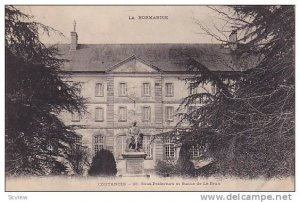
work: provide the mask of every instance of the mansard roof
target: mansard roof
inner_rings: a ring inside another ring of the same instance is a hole
[[[242,69],[249,69],[243,66],[249,66],[249,64],[243,64],[239,62],[233,57],[229,48],[222,47],[222,44],[79,44],[76,51],[70,51],[70,47],[69,44],[59,44],[58,47],[61,57],[68,60],[64,67],[63,71],[82,72],[96,71],[99,72],[107,72],[124,61],[133,56],[159,70],[163,72],[183,72],[187,70],[189,64],[185,64],[182,59],[183,54],[187,54],[191,57],[207,67],[213,71],[239,71]]]

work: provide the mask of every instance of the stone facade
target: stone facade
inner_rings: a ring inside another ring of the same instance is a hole
[[[148,144],[148,155],[145,161],[145,169],[154,169],[155,161],[165,159],[164,148],[162,140],[156,138],[152,143],[151,141],[156,135],[173,129],[177,122],[176,111],[184,97],[188,96],[189,92],[189,87],[183,79],[189,75],[170,74],[142,72],[119,72],[117,68],[115,72],[108,73],[80,74],[74,73],[72,76],[72,82],[79,82],[81,85],[81,91],[83,96],[88,99],[87,112],[78,120],[74,121],[71,114],[62,114],[61,116],[68,125],[78,126],[77,133],[82,136],[82,144],[90,149],[91,156],[95,153],[96,136],[103,135],[103,147],[112,151],[115,155],[119,170],[124,169],[124,163],[121,156],[124,145],[124,138],[130,126],[136,121],[146,139],[144,144]],[[127,94],[124,96],[119,94],[120,83],[125,83],[127,87]],[[96,118],[96,109],[101,107],[103,115],[100,122]],[[101,96],[96,96],[96,85],[101,83],[103,92]],[[122,107],[126,109],[125,120],[120,120],[120,113],[119,111]],[[149,85],[149,95],[143,95],[143,90],[144,84]],[[168,106],[173,110],[169,121],[166,112]],[[166,85],[172,84],[172,95],[168,95]],[[144,120],[146,118],[143,111],[145,107],[149,110],[149,119]],[[205,89],[199,87],[198,92]]]
[[[177,110],[184,98],[191,93],[189,86],[185,79],[193,75],[187,73],[185,64],[181,65],[177,54],[187,49],[191,56],[198,58],[213,71],[230,72],[235,66],[228,50],[219,45],[183,44],[129,44],[125,45],[119,44],[102,44],[88,45],[78,44],[78,36],[76,32],[71,32],[71,45],[63,45],[59,47],[64,58],[69,60],[63,70],[71,73],[70,81],[81,83],[81,93],[88,101],[86,114],[79,118],[67,113],[62,113],[60,116],[66,124],[76,126],[76,131],[82,138],[82,145],[88,148],[92,157],[97,150],[104,148],[113,152],[117,163],[118,172],[122,173],[125,167],[122,155],[125,149],[125,137],[130,126],[136,121],[144,136],[144,148],[147,154],[144,165],[146,170],[154,170],[155,162],[167,158],[178,158],[178,152],[170,142],[163,142],[160,138],[153,138],[158,134],[172,130],[178,123]],[[193,91],[202,92],[213,92],[213,87],[209,84],[204,84]],[[216,60],[212,58],[212,54],[217,54]],[[231,66],[224,65],[227,61]]]

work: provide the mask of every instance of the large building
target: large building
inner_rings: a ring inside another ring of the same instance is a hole
[[[213,92],[215,88],[209,84],[204,84],[195,89],[190,88],[185,79],[193,75],[187,71],[188,66],[183,61],[181,56],[183,52],[206,66],[212,71],[224,73],[239,70],[234,59],[230,54],[231,50],[218,44],[78,44],[78,35],[74,30],[71,34],[71,44],[65,44],[59,45],[59,50],[62,57],[69,60],[64,66],[64,70],[72,74],[69,82],[80,83],[82,89],[81,93],[88,101],[87,109],[88,113],[81,117],[76,114],[61,114],[62,119],[69,125],[73,125],[81,138],[77,141],[88,148],[92,156],[99,150],[104,148],[113,152],[116,160],[119,174],[124,171],[125,164],[122,155],[126,147],[125,142],[128,129],[136,121],[144,136],[144,149],[147,154],[145,165],[146,170],[154,170],[156,160],[173,159],[178,158],[178,152],[171,141],[153,137],[158,134],[172,130],[178,123],[177,110],[184,98],[191,94],[202,91]],[[195,158],[202,154],[194,148],[192,153]]]

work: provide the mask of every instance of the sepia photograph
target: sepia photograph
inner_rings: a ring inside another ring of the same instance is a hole
[[[88,191],[111,192],[166,191],[170,192],[181,191],[213,192],[218,191],[295,191],[295,5],[119,5],[5,5],[5,192],[69,191],[84,192]]]

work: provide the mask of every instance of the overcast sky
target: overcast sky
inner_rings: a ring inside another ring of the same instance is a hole
[[[212,38],[205,35],[199,34],[201,30],[194,19],[196,19],[210,26],[214,23],[221,26],[221,21],[216,19],[216,14],[208,8],[204,6],[23,6],[19,8],[24,12],[33,15],[37,21],[61,31],[66,37],[60,37],[57,35],[53,35],[49,38],[43,35],[42,41],[46,43],[69,43],[70,37],[70,33],[73,29],[73,21],[76,20],[76,28],[79,38],[79,43],[95,44],[108,43],[198,43],[212,43]],[[136,18],[139,16],[150,16],[168,16],[168,20],[140,20]],[[135,20],[129,20],[129,16],[134,16]]]

